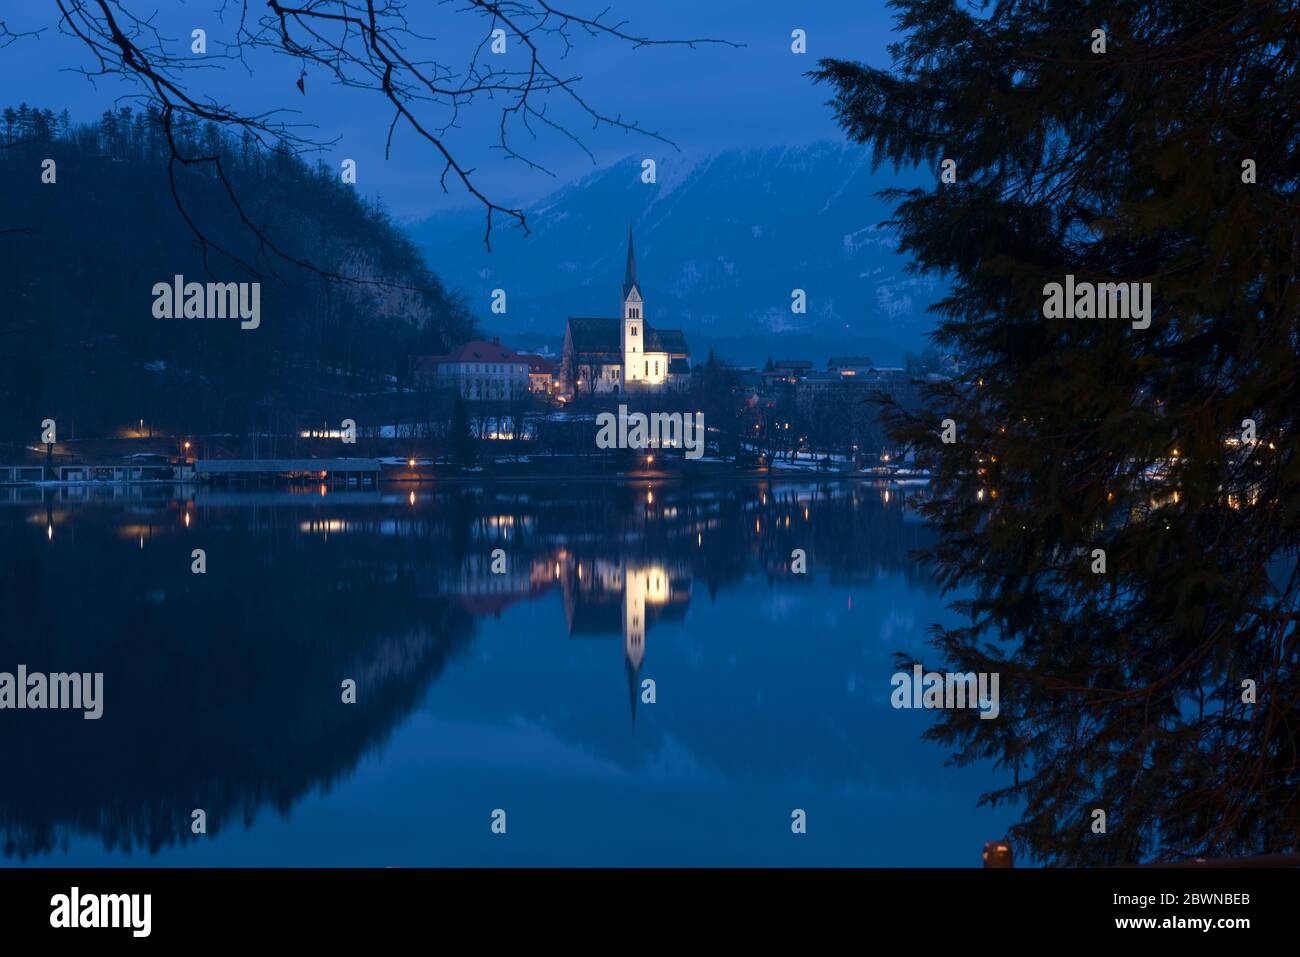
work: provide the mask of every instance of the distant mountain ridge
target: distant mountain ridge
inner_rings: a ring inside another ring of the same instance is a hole
[[[492,253],[483,246],[484,215],[469,210],[431,218],[406,228],[448,282],[466,293],[471,311],[492,331],[530,348],[559,345],[566,316],[617,315],[629,224],[635,232],[638,266],[649,322],[683,330],[698,357],[711,345],[738,362],[757,363],[769,355],[823,360],[830,352],[868,353],[882,363],[899,361],[905,350],[920,351],[933,322],[924,309],[942,293],[936,280],[909,275],[884,222],[890,210],[875,194],[884,187],[918,184],[918,173],[895,175],[887,167],[872,173],[869,153],[859,147],[825,142],[804,147],[732,150],[698,159],[670,156],[657,160],[657,183],[643,184],[641,158],[632,156],[561,189],[527,209],[532,236],[506,229],[494,229]],[[488,307],[494,288],[507,293],[507,314],[493,316]],[[792,290],[806,290],[807,314],[791,313]]]

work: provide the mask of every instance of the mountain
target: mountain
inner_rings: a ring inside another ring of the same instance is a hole
[[[629,224],[634,230],[639,275],[650,323],[684,330],[696,356],[711,346],[737,363],[759,364],[768,356],[822,360],[831,353],[866,353],[881,363],[900,361],[905,350],[921,351],[932,323],[924,308],[940,296],[941,284],[907,274],[887,226],[888,207],[874,194],[882,188],[918,184],[919,173],[894,175],[887,168],[872,173],[869,154],[857,147],[826,142],[798,148],[733,150],[698,159],[668,157],[658,162],[656,184],[641,183],[642,159],[632,156],[561,189],[527,210],[532,235],[511,229],[494,228],[492,252],[485,250],[483,213],[463,210],[407,226],[408,233],[451,285],[462,289],[480,322],[520,347],[559,346],[567,315],[617,315]],[[508,293],[505,316],[490,313],[492,289]],[[807,291],[807,314],[791,313],[793,289]]]

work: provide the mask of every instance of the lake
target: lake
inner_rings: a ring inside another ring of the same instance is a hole
[[[310,488],[235,492],[175,487],[0,488],[0,671],[103,673],[102,718],[86,721],[79,710],[0,710],[0,862],[6,865],[357,866],[596,865],[979,866],[983,842],[1003,836],[1014,811],[975,807],[979,794],[1006,782],[991,767],[945,768],[945,751],[919,739],[934,714],[890,707],[894,652],[924,654],[927,627],[956,619],[912,552],[929,541],[903,490],[856,482],[738,481],[710,484],[580,482],[385,486],[371,493]],[[792,572],[793,550],[805,552],[806,574]],[[806,834],[791,830],[796,810],[805,812]],[[194,811],[202,810],[207,833],[193,834]],[[194,574],[194,549],[203,549],[204,574]],[[355,703],[345,703],[344,682],[355,682]]]

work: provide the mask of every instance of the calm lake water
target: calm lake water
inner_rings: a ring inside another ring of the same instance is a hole
[[[929,624],[953,618],[923,568],[908,557],[928,536],[899,491],[852,483],[733,483],[714,487],[595,483],[393,487],[371,492],[226,493],[201,489],[0,489],[0,672],[104,672],[103,718],[87,722],[79,712],[0,710],[0,865],[979,865],[983,841],[1002,836],[1014,812],[975,807],[978,795],[1002,782],[989,768],[946,768],[942,749],[918,739],[934,715],[889,707],[894,651],[922,651]],[[807,575],[789,573],[794,548],[807,551]],[[191,834],[191,811],[206,811],[208,834]],[[791,811],[807,812],[807,834],[791,833]],[[194,548],[206,550],[207,574],[190,572]],[[357,703],[341,702],[344,679],[357,682]],[[491,833],[494,810],[506,811],[506,835]],[[500,548],[506,572],[494,575],[492,550]],[[641,700],[645,680],[654,681],[654,703]]]

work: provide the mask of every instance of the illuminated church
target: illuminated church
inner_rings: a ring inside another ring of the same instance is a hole
[[[629,228],[627,260],[622,290],[621,318],[567,318],[560,373],[563,392],[571,396],[684,389],[689,382],[690,356],[683,333],[679,330],[656,329],[646,322],[642,292],[637,276],[632,234]]]

